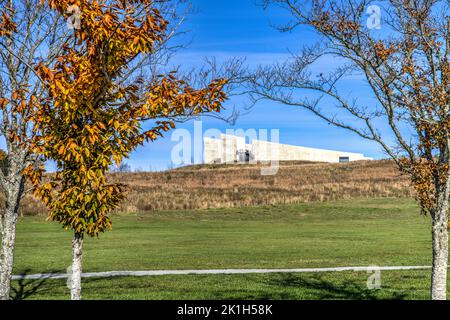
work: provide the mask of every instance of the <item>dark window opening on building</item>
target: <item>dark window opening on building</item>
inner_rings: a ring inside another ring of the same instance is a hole
[[[350,161],[349,157],[340,157],[339,160],[340,163],[346,163],[350,162]]]
[[[237,161],[234,162],[245,163],[249,163],[252,159],[252,155],[250,151],[251,150],[241,150],[237,152]]]

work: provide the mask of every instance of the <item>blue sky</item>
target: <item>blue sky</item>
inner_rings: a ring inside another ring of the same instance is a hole
[[[307,28],[302,28],[290,33],[280,33],[274,26],[288,21],[289,16],[283,9],[273,8],[266,11],[257,4],[257,0],[192,0],[196,11],[189,18],[183,28],[189,32],[185,40],[190,42],[189,46],[178,53],[172,62],[184,68],[198,67],[202,65],[205,57],[216,57],[219,62],[234,57],[245,57],[250,65],[264,64],[287,58],[291,52],[295,53],[304,45],[311,44],[318,40],[313,32]],[[368,157],[383,158],[386,157],[378,145],[367,141],[345,130],[333,127],[305,110],[280,105],[266,101],[255,106],[249,114],[241,116],[234,126],[209,118],[202,119],[203,130],[214,128],[224,131],[228,129],[280,129],[280,143],[363,153]],[[150,170],[163,170],[171,167],[171,151],[177,143],[172,141],[170,131],[165,137],[153,143],[149,143],[135,151],[126,161],[133,169]],[[372,96],[363,80],[358,78],[345,80],[344,84],[353,96],[364,97],[370,100]],[[332,67],[337,63],[330,59],[320,63],[320,67],[326,70]],[[245,103],[240,99],[234,99],[227,102],[227,106],[234,105],[238,107]],[[192,121],[178,127],[193,132],[194,125]]]

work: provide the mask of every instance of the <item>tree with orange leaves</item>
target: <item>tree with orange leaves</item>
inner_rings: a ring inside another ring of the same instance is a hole
[[[306,26],[314,30],[320,39],[320,43],[304,49],[290,60],[273,66],[262,66],[249,77],[249,91],[255,100],[266,99],[287,105],[306,109],[330,124],[350,131],[365,139],[377,143],[387,155],[395,161],[401,171],[410,176],[423,212],[432,218],[432,272],[431,299],[445,299],[447,292],[448,244],[448,223],[450,180],[450,13],[449,2],[440,0],[399,0],[381,1],[376,10],[368,0],[263,0],[266,6],[276,4],[286,9],[291,15],[291,21],[279,29],[290,32],[299,26]],[[341,83],[347,76],[359,75],[371,92],[374,99],[370,104],[359,97],[349,98],[349,92],[345,92]],[[328,73],[316,74],[311,67],[324,56],[336,62],[336,68]],[[383,134],[381,128],[387,128]],[[384,12],[381,17],[377,12]],[[309,92],[312,96],[304,97]]]
[[[127,81],[134,61],[142,55],[150,54],[163,39],[168,23],[160,14],[151,0],[129,1],[61,1],[48,1],[51,8],[68,19],[68,8],[75,5],[81,14],[78,28],[74,30],[74,42],[65,46],[53,65],[40,64],[36,69],[49,93],[48,100],[40,106],[33,118],[35,126],[34,152],[48,159],[55,159],[58,171],[49,181],[36,187],[35,193],[48,206],[51,220],[60,222],[64,228],[73,230],[72,251],[71,299],[77,300],[81,298],[82,245],[84,235],[95,236],[112,227],[108,214],[124,197],[124,185],[108,183],[105,174],[114,162],[118,164],[138,146],[147,141],[153,141],[175,126],[176,117],[219,111],[226,97],[223,90],[227,80],[213,80],[206,88],[195,89],[172,73],[148,79],[137,77],[131,82]],[[152,120],[153,128],[143,131],[141,125],[146,120]],[[35,171],[34,181],[39,181],[39,173]]]
[[[10,283],[13,268],[16,224],[21,200],[25,192],[25,182],[27,178],[36,186],[40,184],[43,171],[42,160],[54,157],[60,169],[54,180],[43,179],[45,183],[35,192],[49,205],[52,218],[63,223],[65,227],[83,231],[91,235],[111,226],[106,211],[122,198],[123,186],[107,184],[103,174],[109,160],[119,161],[139,144],[154,139],[173,126],[180,115],[184,120],[211,110],[218,110],[224,97],[221,89],[224,81],[213,81],[215,69],[197,86],[204,88],[197,91],[171,74],[156,76],[165,70],[168,60],[181,44],[171,45],[171,39],[177,36],[181,24],[189,10],[189,3],[184,0],[134,1],[76,1],[0,0],[0,135],[6,142],[4,165],[0,173],[0,187],[5,196],[5,210],[0,211],[1,250],[0,255],[0,300],[10,299]],[[87,179],[93,180],[81,186],[86,193],[86,201],[92,201],[93,190],[103,190],[104,194],[95,195],[96,201],[112,201],[105,206],[89,202],[95,212],[87,214],[76,212],[64,218],[64,208],[56,203],[68,200],[70,208],[77,208],[82,194],[76,184]],[[147,120],[155,125],[151,131],[141,132],[140,123]],[[71,180],[68,169],[84,170],[79,179]],[[78,217],[85,220],[85,226],[75,224]],[[98,219],[97,227],[93,227],[92,219]],[[67,151],[60,147],[66,143]],[[62,192],[66,186],[70,191]],[[85,149],[88,142],[92,147]]]

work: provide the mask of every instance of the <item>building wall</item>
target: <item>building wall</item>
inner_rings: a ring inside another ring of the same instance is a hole
[[[223,157],[222,144],[222,140],[218,139],[214,139],[205,137],[204,140],[204,150],[203,148],[204,156],[204,163],[214,163],[221,162]]]
[[[223,152],[222,163],[233,163],[238,160],[237,159],[237,153],[240,149],[241,148],[245,148],[245,139],[246,138],[229,135],[222,134],[221,136]]]
[[[239,161],[239,152],[250,151],[252,160],[255,161],[290,161],[288,160],[305,161],[326,162],[335,163],[340,162],[340,157],[348,157],[348,161],[366,160],[370,159],[359,153],[353,153],[311,148],[281,144],[259,140],[253,140],[251,145],[245,143],[245,138],[229,135],[221,135],[220,139],[205,138],[204,143],[204,163],[233,163]]]
[[[369,159],[362,154],[328,150],[287,145],[283,144],[278,144],[265,141],[257,140],[252,142],[252,151],[255,157],[259,161],[272,161],[276,160],[283,161],[295,160],[306,161],[322,162],[339,163],[341,157],[348,157],[349,161],[353,161]]]

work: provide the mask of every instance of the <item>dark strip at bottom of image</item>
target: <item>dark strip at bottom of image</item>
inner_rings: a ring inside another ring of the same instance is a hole
[[[369,317],[380,317],[391,316],[398,311],[403,317],[417,315],[424,312],[429,308],[435,312],[448,310],[448,302],[418,301],[333,301],[328,300],[318,301],[282,301],[278,300],[256,301],[238,300],[176,301],[81,301],[77,302],[67,301],[36,301],[8,302],[0,303],[1,310],[6,312],[8,308],[15,312],[42,312],[53,310],[51,314],[47,313],[48,317],[64,314],[69,315],[73,312],[77,313],[81,312],[89,314],[93,317],[97,315],[108,316],[117,316],[122,313],[128,316],[140,315],[145,319],[173,319],[177,320],[188,319],[301,319],[315,318],[325,316],[352,318],[359,319]]]

